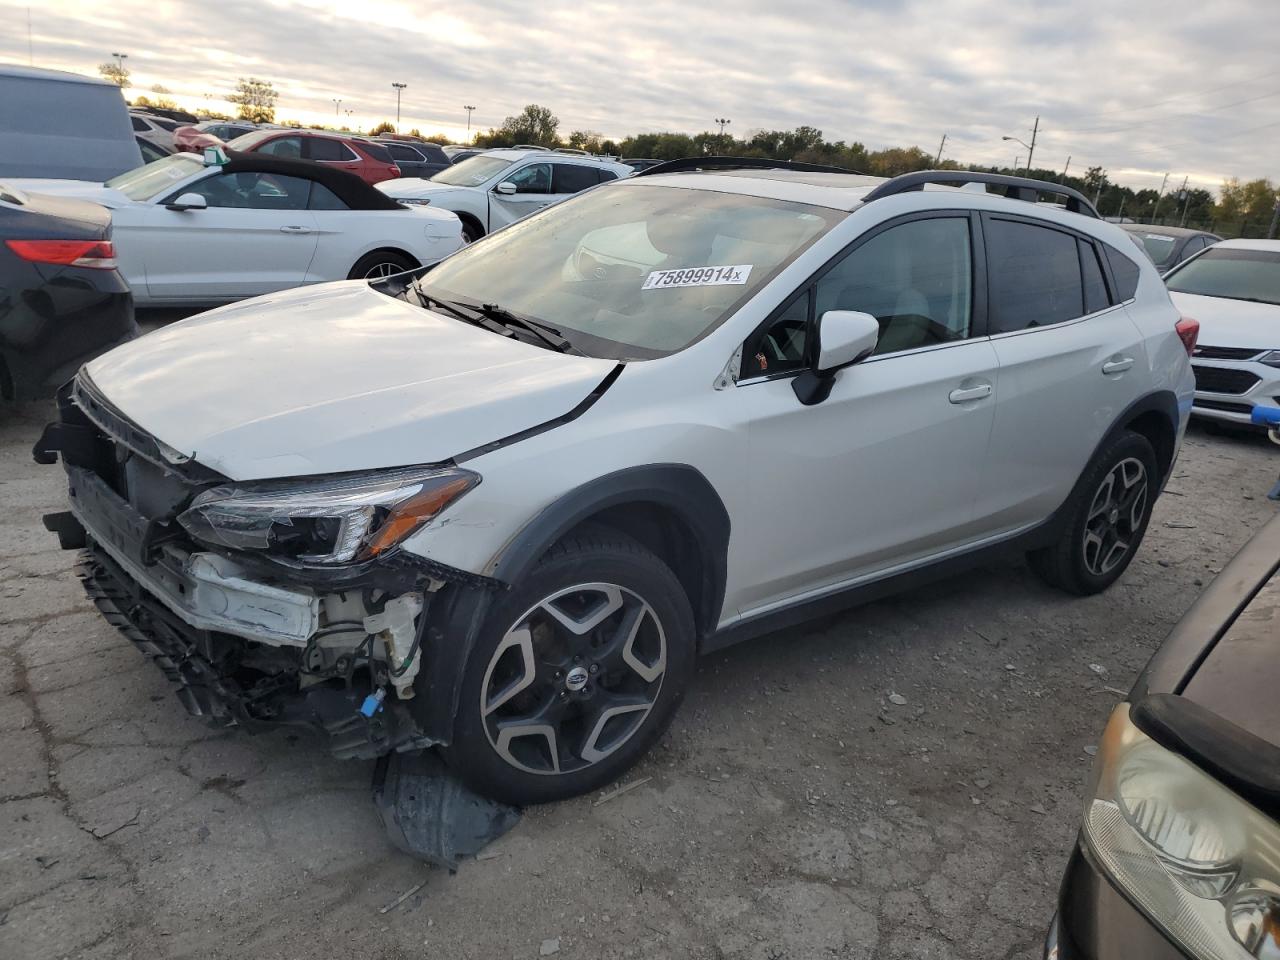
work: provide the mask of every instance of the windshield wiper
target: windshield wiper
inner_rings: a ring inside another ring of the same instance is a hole
[[[524,330],[533,334],[553,349],[562,352],[573,350],[572,344],[556,329],[548,325],[520,316],[497,304],[482,304],[475,309],[484,316],[499,323]]]

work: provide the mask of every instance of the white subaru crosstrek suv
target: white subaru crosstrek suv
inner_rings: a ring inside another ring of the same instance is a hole
[[[453,212],[461,220],[464,240],[471,242],[536,211],[596,185],[632,175],[633,169],[614,160],[581,153],[537,148],[491,149],[445,169],[428,178],[400,178],[375,185],[378,189],[404,204],[422,204]]]
[[[84,547],[83,581],[103,611],[177,682],[186,708],[224,724],[306,723],[326,730],[339,757],[435,748],[474,790],[515,803],[556,800],[599,787],[632,766],[666,728],[694,673],[694,655],[1007,552],[1025,553],[1047,582],[1079,595],[1105,590],[1131,562],[1176,455],[1192,404],[1194,322],[1181,321],[1154,266],[1119,228],[1099,220],[1086,199],[1058,184],[955,172],[914,173],[890,181],[807,167],[728,168],[723,161],[678,161],[585,193],[515,224],[414,275],[333,283],[223,307],[148,335],[88,363],[60,396],[60,415],[34,449],[41,463],[62,456],[70,485],[70,511],[45,517],[66,547]],[[964,181],[996,187],[1006,196],[939,185]],[[1065,197],[1065,205],[1033,202],[1039,192]]]
[[[1248,425],[1258,416],[1262,422],[1275,422],[1280,416],[1280,241],[1239,239],[1219,242],[1164,275],[1174,305],[1200,321],[1201,335],[1192,359],[1197,389],[1192,413],[1202,418]]]

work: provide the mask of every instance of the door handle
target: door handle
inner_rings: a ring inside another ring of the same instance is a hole
[[[988,382],[971,387],[955,389],[949,393],[948,399],[953,405],[989,397],[992,393],[992,386]]]
[[[290,234],[309,234],[313,232],[310,227],[295,225],[286,225],[279,228],[279,232]]]
[[[1104,362],[1101,368],[1103,374],[1117,374],[1128,370],[1134,365],[1135,359],[1128,357],[1122,357]]]

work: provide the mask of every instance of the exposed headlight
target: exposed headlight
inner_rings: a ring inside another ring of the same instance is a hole
[[[217,487],[201,493],[177,520],[192,536],[201,541],[234,549],[264,551],[278,557],[313,563],[330,564],[369,559],[397,544],[481,481],[478,474],[460,469],[423,470],[419,468],[314,480],[284,481]]]
[[[1191,763],[1151,740],[1131,722],[1127,702],[1114,710],[1099,749],[1094,771],[1095,787],[1085,808],[1083,836],[1091,852],[1117,885],[1192,956],[1206,960],[1228,960],[1245,956],[1280,959],[1280,826]]]
[[[1257,361],[1274,367],[1280,367],[1280,350],[1274,350],[1262,355]]]
[[[415,198],[400,197],[395,198],[399,203],[414,205],[429,205],[431,201],[425,198]]]

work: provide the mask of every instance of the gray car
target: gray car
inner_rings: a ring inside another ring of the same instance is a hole
[[[1163,226],[1151,224],[1123,223],[1120,227],[1130,233],[1140,244],[1145,252],[1161,272],[1171,269],[1205,248],[1221,241],[1221,237],[1207,232],[1193,229]]]

